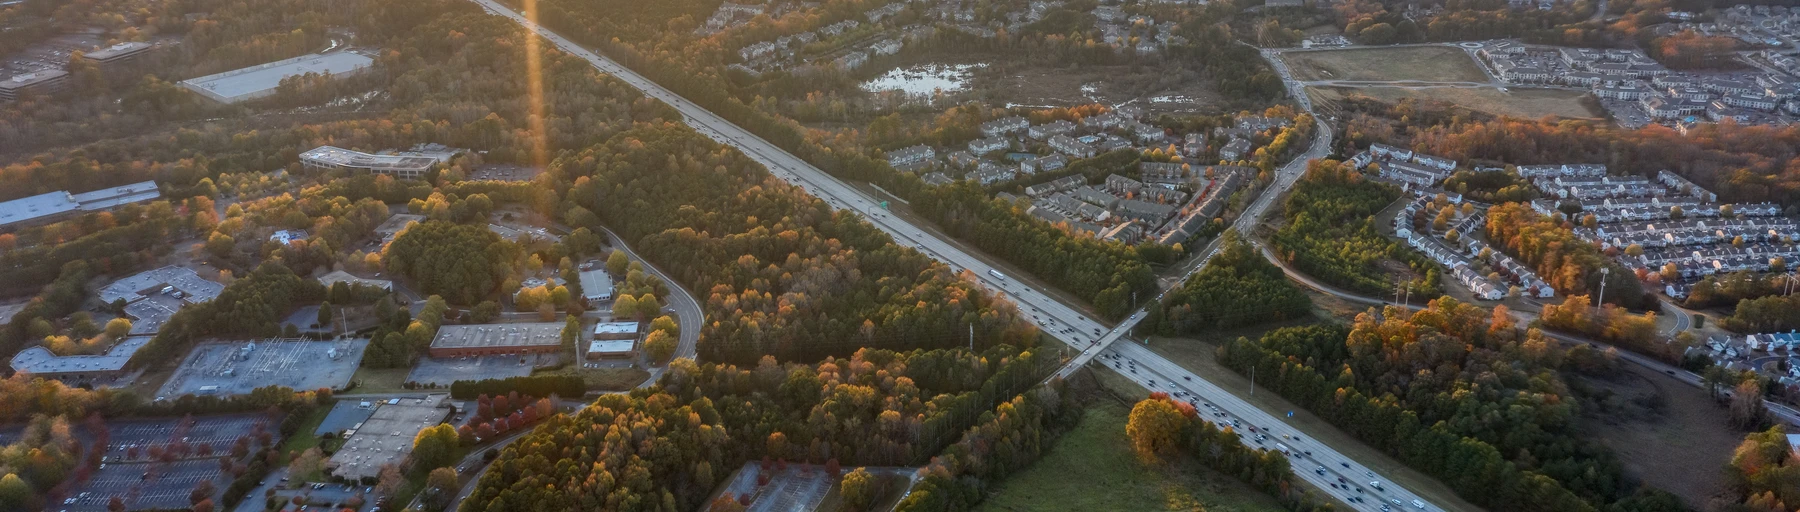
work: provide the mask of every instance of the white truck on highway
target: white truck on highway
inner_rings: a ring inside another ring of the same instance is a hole
[[[991,276],[1001,280],[1006,280],[1007,278],[1006,276],[998,271],[993,269],[989,269],[988,272]]]

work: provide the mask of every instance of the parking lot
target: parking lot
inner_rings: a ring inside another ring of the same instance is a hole
[[[519,181],[529,181],[539,174],[543,172],[543,168],[519,166],[508,164],[486,164],[477,168],[468,178],[472,180]]]
[[[430,383],[447,386],[458,380],[506,379],[510,377],[530,375],[533,366],[554,364],[561,357],[553,354],[472,356],[453,358],[440,358],[422,357],[408,376],[406,380],[423,384]]]
[[[259,387],[278,385],[298,390],[325,388],[340,390],[347,386],[364,353],[369,340],[357,339],[338,341],[304,341],[289,339],[254,342],[203,343],[195,347],[177,371],[165,384],[158,394],[159,398],[172,399],[186,394],[228,396],[246,394]]]
[[[200,481],[211,481],[220,492],[230,483],[223,475],[216,459],[209,458],[162,463],[112,463],[97,471],[92,478],[74,489],[65,501],[51,504],[53,509],[72,511],[104,511],[111,498],[117,496],[123,499],[129,509],[184,509],[188,507],[189,494]],[[221,497],[215,494],[215,501]]]
[[[138,460],[147,460],[150,448],[164,448],[181,439],[195,450],[201,444],[207,445],[216,453],[228,453],[234,442],[240,437],[250,435],[258,424],[262,424],[267,432],[276,433],[277,429],[268,423],[267,417],[259,414],[195,417],[192,425],[185,428],[181,426],[182,418],[149,419],[143,420],[115,420],[109,422],[110,438],[106,456],[113,460],[119,460],[128,456],[132,448],[138,448]],[[83,431],[83,437],[92,438]]]

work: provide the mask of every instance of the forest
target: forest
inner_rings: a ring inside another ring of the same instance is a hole
[[[636,128],[602,144],[559,159],[549,171],[573,182],[566,195],[572,212],[565,219],[591,216],[607,223],[641,253],[696,293],[709,319],[698,351],[704,360],[751,364],[767,353],[785,361],[848,355],[865,346],[899,349],[967,346],[972,325],[976,346],[1032,343],[1037,329],[1018,319],[1016,308],[983,292],[973,281],[911,249],[896,246],[889,237],[852,213],[830,210],[824,202],[780,180],[735,150],[725,149],[684,127],[668,124]]]
[[[1029,216],[1017,205],[990,199],[984,190],[969,180],[928,190],[913,205],[916,211],[930,219],[951,235],[974,244],[984,252],[1006,260],[1090,302],[1107,318],[1121,318],[1131,313],[1133,293],[1148,297],[1156,291],[1155,275],[1149,265],[1134,247],[1084,236],[1072,236],[1042,220]]]
[[[1277,329],[1256,340],[1243,338],[1220,349],[1220,361],[1236,371],[1276,375],[1266,385],[1369,444],[1438,479],[1475,504],[1499,510],[1685,510],[1678,497],[1628,481],[1613,454],[1575,428],[1573,418],[1579,405],[1559,371],[1582,371],[1566,353],[1535,329],[1521,330],[1502,308],[1492,313],[1442,297],[1416,313],[1395,307],[1360,314],[1351,327],[1317,326]]]
[[[815,365],[781,364],[768,356],[750,367],[679,360],[671,364],[659,387],[602,397],[575,415],[552,416],[525,438],[506,447],[459,510],[498,512],[516,510],[690,510],[698,507],[713,488],[740,465],[761,458],[817,464],[874,465],[919,465],[989,415],[992,408],[1036,385],[1057,360],[1001,344],[978,354],[959,349],[900,352],[864,348],[848,358],[827,358]]]
[[[1655,297],[1646,293],[1635,275],[1612,261],[1594,245],[1577,237],[1566,219],[1562,221],[1540,214],[1524,203],[1508,203],[1491,207],[1487,213],[1486,232],[1487,240],[1527,265],[1563,296],[1597,294],[1604,279],[1606,291],[1605,302],[1635,309],[1653,308],[1656,303]]]
[[[1718,497],[1712,505],[1717,510],[1729,512],[1769,512],[1790,510],[1793,503],[1800,503],[1800,455],[1796,455],[1795,448],[1790,442],[1784,427],[1776,426],[1765,431],[1749,433],[1733,453],[1730,463],[1724,468],[1730,488],[1729,495]]]
[[[1441,293],[1441,288],[1431,276],[1436,266],[1376,230],[1374,215],[1398,199],[1401,194],[1393,186],[1365,179],[1352,165],[1332,160],[1309,161],[1307,171],[1295,184],[1281,206],[1286,223],[1270,238],[1278,255],[1298,270],[1331,285],[1362,294],[1379,296],[1392,293],[1397,285],[1381,267],[1385,260],[1400,260],[1425,276],[1405,284],[1417,294],[1428,297]]]
[[[1166,295],[1160,308],[1155,308],[1139,327],[1164,336],[1189,335],[1213,329],[1221,329],[1301,318],[1310,313],[1312,304],[1306,293],[1287,278],[1281,269],[1263,257],[1258,248],[1242,241],[1232,232],[1228,232],[1221,248],[1202,269]]]

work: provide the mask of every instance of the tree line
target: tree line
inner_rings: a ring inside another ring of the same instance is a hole
[[[1537,330],[1520,330],[1504,309],[1492,313],[1442,297],[1416,313],[1392,307],[1359,315],[1351,327],[1317,326],[1274,330],[1255,341],[1243,338],[1220,349],[1220,361],[1238,372],[1277,376],[1258,381],[1377,448],[1438,479],[1469,501],[1486,507],[1513,510],[1684,510],[1677,497],[1627,481],[1614,454],[1578,431],[1572,419],[1578,405],[1559,372],[1570,364],[1568,358]]]
[[[1161,306],[1151,308],[1151,316],[1145,320],[1146,328],[1164,336],[1189,335],[1211,329],[1220,329],[1300,318],[1309,314],[1312,304],[1306,293],[1290,282],[1280,268],[1266,260],[1257,248],[1245,243],[1232,234],[1227,234],[1220,251],[1197,273],[1166,295]]]
[[[954,440],[966,427],[977,424],[989,409],[1037,384],[1053,360],[1003,345],[977,354],[959,350],[897,352],[865,348],[847,359],[829,358],[815,365],[781,364],[767,356],[753,367],[676,360],[658,387],[636,390],[627,395],[605,395],[574,416],[552,416],[528,436],[506,447],[459,510],[608,509],[620,510],[693,509],[737,466],[762,457],[815,464],[916,465]],[[642,457],[643,446],[656,446],[657,457]]]

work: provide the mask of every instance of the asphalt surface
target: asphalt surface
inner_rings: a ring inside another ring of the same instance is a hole
[[[620,65],[566,39],[492,0],[472,0],[492,13],[507,17],[539,34],[563,50],[588,61],[598,69],[677,109],[697,132],[734,147],[765,165],[771,173],[827,201],[833,208],[862,212],[870,223],[891,235],[897,243],[908,245],[951,266],[955,270],[969,269],[983,286],[1008,297],[1047,334],[1083,352],[1069,367],[1084,365],[1146,315],[1141,309],[1116,328],[1094,319],[1040,291],[1014,282],[981,260],[901,218],[882,212],[878,200],[840,181],[774,145]],[[1193,374],[1151,352],[1127,343],[1117,350],[1121,356],[1159,372],[1184,377],[1183,386],[1245,423],[1273,429],[1282,422]],[[1326,490],[1341,476],[1352,482],[1380,481],[1387,490],[1383,495],[1409,505],[1417,496],[1391,483],[1325,446],[1302,438],[1293,441],[1311,448],[1318,460],[1341,462],[1319,473],[1303,467],[1294,474]],[[1307,160],[1325,155],[1333,135],[1327,125],[1319,124],[1312,149],[1279,170],[1272,186],[1257,199],[1234,226],[1243,232],[1254,226],[1267,207],[1303,173]],[[1311,104],[1301,87],[1271,53],[1264,51],[1302,107],[1310,112]],[[1377,511],[1382,504],[1368,502],[1348,504],[1352,510]],[[1218,251],[1219,243],[1208,244],[1195,270]],[[1442,510],[1427,504],[1426,510]],[[1296,430],[1277,431],[1293,435]]]
[[[680,282],[672,278],[646,259],[635,253],[625,241],[610,229],[602,228],[612,247],[622,250],[632,260],[640,262],[646,272],[661,279],[669,293],[665,300],[664,310],[674,312],[677,318],[680,332],[678,346],[673,358],[696,358],[698,337],[704,325],[703,310],[694,297]],[[659,380],[667,366],[648,366],[650,377],[638,387],[649,387]]]

